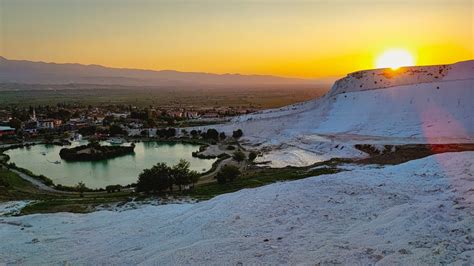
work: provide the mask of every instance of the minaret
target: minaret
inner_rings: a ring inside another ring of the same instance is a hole
[[[36,122],[37,121],[36,117],[36,113],[34,108],[33,107],[32,120],[32,121]]]

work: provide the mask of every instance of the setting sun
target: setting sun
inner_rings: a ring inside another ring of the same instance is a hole
[[[386,51],[377,58],[376,63],[376,67],[379,68],[390,68],[394,70],[395,70],[403,66],[411,66],[415,65],[414,59],[411,53],[405,50],[401,49],[392,49],[394,50],[390,50]]]

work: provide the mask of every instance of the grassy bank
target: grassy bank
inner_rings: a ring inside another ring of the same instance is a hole
[[[288,168],[273,169],[269,168],[265,169],[252,170],[246,173],[243,173],[240,177],[233,181],[225,184],[218,184],[217,182],[200,185],[193,190],[189,192],[189,195],[197,199],[203,200],[212,198],[218,195],[233,192],[247,188],[253,188],[277,182],[296,180],[306,178],[306,177],[337,173],[339,170],[335,168],[323,168],[311,170],[307,168],[303,168],[287,167]]]
[[[132,193],[128,192],[117,192],[115,193],[93,193],[87,194],[82,198],[77,195],[73,195],[65,197],[44,199],[29,205],[22,209],[20,214],[23,215],[38,213],[72,212],[73,213],[85,213],[93,211],[96,206],[111,203],[126,202],[131,200]]]
[[[0,173],[0,177],[9,185],[0,188],[1,195],[0,200],[38,200],[34,203],[29,205],[22,210],[21,214],[64,212],[84,213],[93,211],[97,205],[125,202],[137,197],[141,198],[146,197],[136,193],[131,189],[125,189],[120,192],[90,191],[84,193],[84,197],[80,197],[78,193],[72,193],[46,192],[42,191],[4,167]],[[176,197],[189,196],[201,200],[206,200],[222,194],[234,192],[246,188],[253,188],[277,182],[295,180],[317,175],[330,174],[338,172],[337,165],[341,161],[335,160],[331,160],[317,165],[324,165],[326,168],[312,169],[315,165],[308,167],[288,167],[276,169],[268,168],[261,168],[253,166],[246,170],[236,179],[231,182],[223,184],[219,184],[215,182],[197,185],[193,190],[182,192],[175,191],[166,195]],[[228,154],[222,154],[207,173],[213,172],[222,161],[230,157]],[[208,143],[197,140],[184,140],[183,142],[198,144],[203,146]],[[27,172],[30,176],[34,174],[25,169],[19,169]],[[176,140],[170,140],[170,142],[176,143]]]
[[[92,212],[97,205],[126,202],[136,197],[142,198],[144,197],[129,190],[114,193],[100,192],[89,192],[84,193],[84,197],[79,197],[79,193],[67,194],[46,193],[36,188],[31,184],[3,167],[0,171],[0,180],[5,183],[9,183],[8,187],[0,186],[0,200],[21,200],[32,199],[38,201],[25,207],[21,212],[21,215],[40,213],[68,212],[79,213]],[[178,197],[183,196],[189,196],[201,200],[206,200],[222,194],[234,192],[246,188],[253,188],[277,182],[295,180],[318,175],[335,173],[339,171],[333,167],[316,169],[287,167],[279,169],[256,169],[248,170],[235,180],[226,184],[210,183],[196,186],[193,190],[183,193],[176,191],[167,195]]]
[[[0,201],[19,200],[24,200],[28,199],[30,200],[55,198],[59,196],[55,194],[43,191],[39,189],[29,182],[21,178],[20,176],[6,168],[0,166]]]

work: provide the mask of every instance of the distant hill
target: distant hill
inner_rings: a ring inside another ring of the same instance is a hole
[[[265,75],[216,74],[193,72],[182,72],[171,70],[164,70],[160,71],[118,68],[111,68],[98,65],[63,64],[27,61],[23,60],[10,60],[0,56],[0,83],[47,84],[69,84],[73,83],[82,84],[120,85],[133,86],[151,86],[155,87],[168,86],[194,86],[198,87],[207,86],[232,87],[253,86],[291,85],[301,86],[329,84],[323,80],[311,80],[291,78],[287,78]]]

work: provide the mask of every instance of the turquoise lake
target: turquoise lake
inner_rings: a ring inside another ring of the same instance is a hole
[[[14,163],[18,166],[29,170],[36,174],[42,174],[52,179],[55,184],[60,184],[69,186],[73,186],[81,181],[85,183],[87,187],[94,188],[105,188],[105,186],[114,184],[127,185],[136,182],[139,174],[145,169],[151,167],[159,162],[163,162],[172,165],[176,164],[181,158],[189,161],[191,165],[191,169],[200,172],[205,172],[211,168],[216,159],[201,159],[192,157],[192,152],[199,150],[199,145],[176,143],[146,142],[140,142],[135,144],[136,145],[134,154],[101,161],[89,162],[68,162],[61,159],[58,152],[64,147],[53,145],[38,145],[27,147],[8,150],[4,152],[10,156],[10,162]],[[70,147],[87,144],[87,142],[74,142]],[[60,164],[53,163],[60,160]],[[108,145],[105,142],[100,144]],[[126,143],[123,145],[130,145]]]

